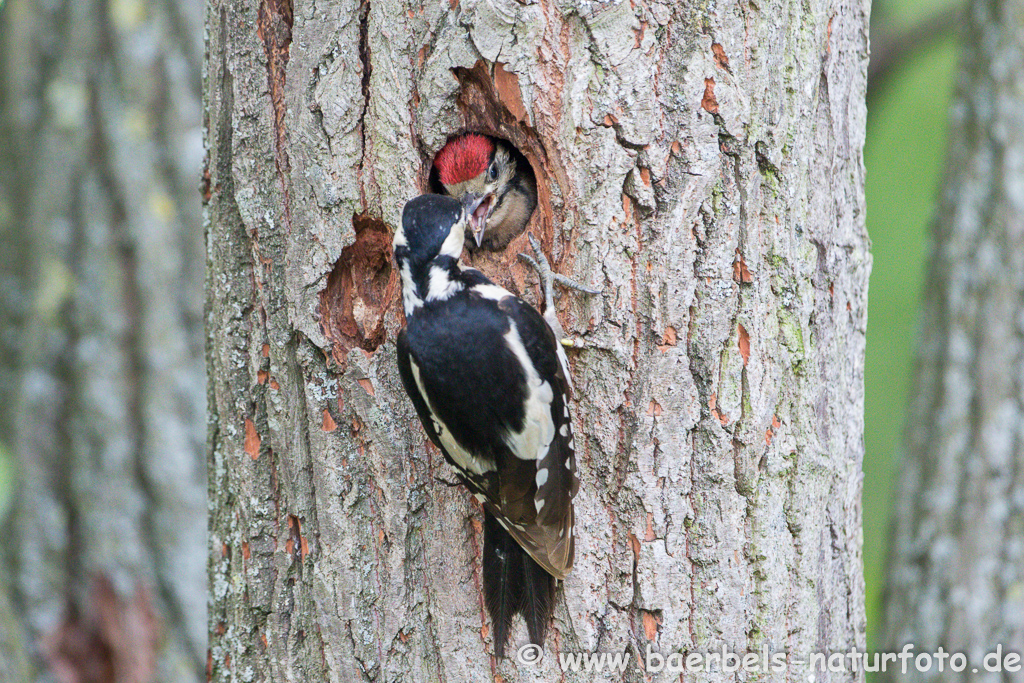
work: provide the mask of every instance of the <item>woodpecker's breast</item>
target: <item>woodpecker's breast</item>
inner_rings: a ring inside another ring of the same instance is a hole
[[[507,341],[513,324],[499,309],[496,302],[485,300],[466,291],[461,291],[445,301],[427,303],[408,320],[407,336],[411,358],[417,369],[418,381],[433,414],[462,449],[495,463],[507,433],[522,431],[527,419],[527,399],[531,390],[528,374]]]

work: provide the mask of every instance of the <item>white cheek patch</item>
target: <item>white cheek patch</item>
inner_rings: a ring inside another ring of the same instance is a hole
[[[439,253],[457,259],[459,258],[463,250],[465,235],[465,217],[463,216],[458,222],[453,225],[442,245]]]

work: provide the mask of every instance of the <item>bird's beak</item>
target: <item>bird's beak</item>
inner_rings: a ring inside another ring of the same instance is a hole
[[[493,192],[482,195],[475,193],[468,193],[462,197],[462,203],[465,208],[473,238],[478,248],[482,245],[483,238],[487,222],[493,209],[494,201]]]

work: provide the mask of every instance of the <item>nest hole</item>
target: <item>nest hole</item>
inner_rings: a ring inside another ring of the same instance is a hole
[[[514,72],[506,71],[502,62],[491,64],[479,59],[472,68],[457,67],[452,70],[460,85],[457,103],[464,122],[463,127],[449,136],[448,140],[467,133],[478,133],[505,142],[513,151],[517,164],[524,163],[535,179],[537,190],[537,204],[527,228],[534,231],[544,244],[550,244],[553,223],[552,192],[549,183],[551,178],[559,179],[565,175],[559,166],[550,159],[541,138],[528,123],[528,117],[520,93],[518,77]],[[433,164],[438,149],[428,160],[426,191],[444,193],[436,170]]]

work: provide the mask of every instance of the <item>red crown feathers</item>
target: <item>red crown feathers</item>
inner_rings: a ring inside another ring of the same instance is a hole
[[[441,182],[446,185],[451,185],[466,181],[476,177],[486,170],[494,151],[494,143],[488,137],[478,134],[470,133],[450,140],[437,155],[433,165],[438,169]]]

